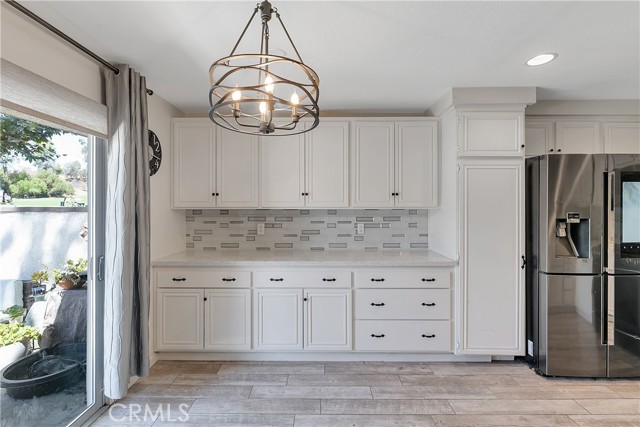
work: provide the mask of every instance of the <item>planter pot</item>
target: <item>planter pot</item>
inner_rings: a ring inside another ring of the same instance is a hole
[[[25,345],[21,342],[17,342],[6,346],[0,347],[0,369],[2,369],[6,366],[10,364],[23,357],[26,353],[27,349]]]
[[[77,289],[83,286],[86,282],[86,280],[81,279],[78,283],[74,283],[72,280],[66,279],[62,279],[64,280],[60,280],[57,284],[61,289],[68,290]]]

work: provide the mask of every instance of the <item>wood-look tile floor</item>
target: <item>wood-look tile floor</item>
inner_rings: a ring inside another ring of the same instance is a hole
[[[219,426],[372,427],[383,426],[412,427],[527,426],[640,427],[640,380],[632,379],[608,380],[553,378],[540,377],[520,361],[485,363],[292,362],[214,362],[160,361],[151,370],[151,375],[135,384],[128,395],[97,420],[92,426]]]

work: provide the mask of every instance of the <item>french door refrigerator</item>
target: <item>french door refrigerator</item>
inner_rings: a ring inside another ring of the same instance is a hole
[[[569,154],[540,156],[526,160],[527,294],[527,362],[544,375],[586,377],[640,377],[640,155]]]

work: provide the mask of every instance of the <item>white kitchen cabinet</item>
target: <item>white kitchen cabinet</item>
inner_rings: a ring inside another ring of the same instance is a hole
[[[255,297],[254,314],[255,346],[256,350],[303,350],[303,336],[302,289],[255,289]]]
[[[421,208],[436,207],[438,199],[438,176],[437,123],[430,121],[408,122],[370,121],[355,121],[352,126],[351,170],[352,184],[352,206],[373,208],[394,207],[410,207]]]
[[[459,160],[459,210],[460,235],[461,331],[460,354],[524,355],[524,271],[522,267],[524,259],[524,162],[521,158],[502,160],[468,159]]]
[[[251,273],[247,271],[233,271],[204,268],[156,268],[154,272],[156,288],[156,347],[158,351],[239,351],[251,349]]]
[[[555,125],[555,147],[548,149],[549,152],[561,154],[570,154],[583,153],[592,154],[603,153],[603,147],[602,140],[600,136],[600,124],[596,121],[585,121],[573,120],[571,121],[557,121]]]
[[[251,350],[251,294],[250,289],[206,289],[204,293],[205,304],[204,313],[205,336],[204,341],[204,348],[208,350],[229,351]]]
[[[621,153],[640,154],[640,122],[606,122],[602,124],[604,136],[604,153]]]
[[[261,160],[261,207],[279,207],[288,208],[303,207],[305,200],[304,193],[304,134],[287,136],[273,137],[264,137],[260,138]]]
[[[475,157],[485,156],[498,157],[524,156],[524,134],[523,129],[524,113],[520,111],[507,112],[479,111],[463,111],[458,114],[458,138],[459,156],[464,157],[470,156]]]
[[[173,177],[172,208],[201,208],[232,207],[243,208],[258,207],[258,175],[257,171],[258,147],[258,137],[228,131],[204,119],[173,119]]]
[[[214,130],[212,124],[199,119],[173,119],[173,165],[172,208],[212,208],[216,206],[215,189],[216,185],[215,162],[216,151]]]
[[[543,155],[548,153],[555,148],[555,142],[554,123],[550,121],[529,120],[528,118],[525,122],[525,155],[531,157]]]
[[[258,206],[258,137],[230,131],[216,125],[216,155],[216,207],[223,207],[248,208]]]
[[[451,270],[447,268],[393,268],[384,270],[374,269],[365,269],[356,272],[355,311],[355,351],[383,351],[392,352],[413,351],[436,352],[451,352],[451,291],[450,286]]]
[[[349,202],[348,195],[348,121],[323,121],[313,130],[304,134],[280,137],[265,137],[261,139],[262,149],[262,206],[288,208],[297,207],[326,208],[347,207]]]
[[[305,155],[306,160],[305,165],[306,176],[305,189],[305,206],[313,208],[323,207],[330,208],[349,207],[349,127],[348,122],[323,120],[316,128],[306,134]]]
[[[341,350],[350,351],[352,347],[351,342],[352,316],[351,289],[309,289],[304,291],[305,348],[309,350]]]
[[[158,350],[198,350],[203,348],[203,321],[204,291],[200,289],[181,289],[161,288],[157,290],[156,307],[157,314],[156,335],[157,340],[156,345]]]

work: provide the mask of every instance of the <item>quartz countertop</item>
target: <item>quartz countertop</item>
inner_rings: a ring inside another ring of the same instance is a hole
[[[252,267],[295,267],[318,266],[361,267],[448,267],[455,266],[457,262],[438,253],[430,250],[401,251],[378,251],[374,252],[360,251],[329,251],[325,252],[284,250],[272,251],[208,251],[187,250],[153,261],[153,267],[227,267],[235,266]]]

